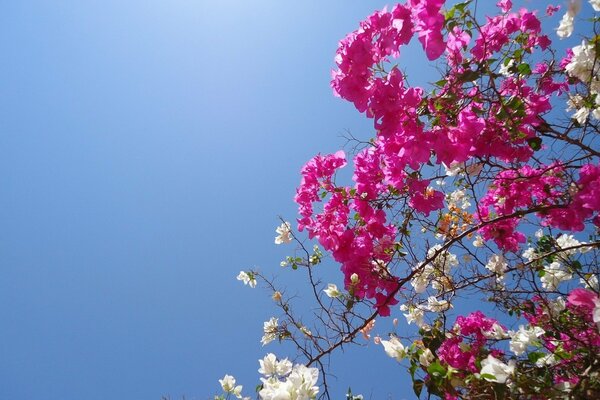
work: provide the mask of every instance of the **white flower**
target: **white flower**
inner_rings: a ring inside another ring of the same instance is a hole
[[[522,256],[529,262],[531,262],[536,256],[536,252],[534,248],[530,247],[528,247],[528,249],[523,252]]]
[[[544,235],[544,233],[542,229],[538,229],[535,233],[535,237],[539,239],[541,239]]]
[[[600,12],[600,0],[589,0],[590,5],[593,7],[594,11],[599,12]]]
[[[433,257],[438,253],[436,257],[432,260],[432,264],[438,269],[446,273],[450,272],[451,268],[459,265],[458,259],[455,255],[451,253],[446,250],[439,252],[442,247],[440,244],[436,244],[429,249],[427,253],[427,258]]]
[[[594,46],[588,43],[584,40],[581,44],[572,48],[573,55],[570,62],[564,67],[567,74],[580,80],[586,82],[592,77],[596,77],[600,68],[595,60],[596,56]],[[574,95],[569,97],[568,105],[570,109],[575,109],[580,108],[583,104],[583,98],[579,95]]]
[[[551,366],[556,364],[557,360],[554,354],[548,354],[538,359],[535,363],[537,367]]]
[[[395,359],[399,361],[406,357],[407,353],[405,348],[397,337],[391,335],[389,341],[385,340],[381,340],[385,351],[388,356]]]
[[[408,306],[404,304],[399,308],[403,311],[409,311],[403,314],[406,319],[408,324],[415,323],[421,329],[424,325],[424,311],[418,307]]]
[[[576,247],[586,243],[584,242],[580,242],[571,235],[566,234],[562,234],[562,235],[556,238],[556,242],[557,246],[561,249],[566,249],[572,247]],[[572,249],[563,252],[566,254],[573,254],[579,251],[584,252],[590,249],[583,247],[580,249]]]
[[[483,238],[479,235],[478,234],[473,242],[473,246],[477,248],[480,248],[484,246],[484,242]]]
[[[309,368],[303,365],[295,365],[288,378],[288,381],[292,383],[293,390],[296,392],[297,396],[292,398],[300,400],[305,399],[314,399],[320,390],[316,385],[318,380],[318,368]]]
[[[275,244],[284,244],[289,243],[292,241],[291,230],[291,226],[289,222],[283,222],[280,226],[276,228],[276,232],[278,235],[275,239]]]
[[[273,353],[269,353],[261,360],[259,360],[260,368],[258,371],[261,374],[267,377],[274,376],[278,376],[283,377],[290,373],[292,369],[292,363],[286,358],[280,361],[277,361],[276,357]]]
[[[506,383],[507,379],[514,373],[515,365],[515,360],[509,361],[509,364],[505,364],[491,355],[488,355],[488,357],[480,363],[482,367],[480,373],[482,375],[491,375],[495,378],[486,377],[488,376],[482,377],[486,380],[494,382],[502,383]]]
[[[518,331],[514,332],[509,330],[509,334],[511,338],[509,346],[511,351],[518,356],[522,354],[527,350],[527,346],[535,344],[539,341],[537,339],[546,332],[542,328],[538,327],[533,327],[526,329],[522,326],[520,326]]]
[[[237,398],[241,398],[241,391],[243,387],[242,385],[235,386],[236,381],[234,377],[229,375],[225,375],[224,378],[219,380],[219,382],[224,392],[234,394]]]
[[[336,298],[341,296],[342,294],[338,289],[336,285],[331,283],[329,283],[326,289],[323,290],[328,297],[332,298]]]
[[[540,279],[542,283],[542,287],[547,290],[551,291],[555,290],[560,283],[567,280],[572,279],[572,274],[562,269],[562,264],[558,262],[553,262],[549,265],[544,267],[544,275]]]
[[[482,329],[482,333],[486,338],[500,340],[508,337],[507,333],[498,323],[494,323],[490,330],[488,331],[483,331]]]
[[[515,64],[515,63],[514,59],[511,59],[507,62],[503,62],[499,69],[499,73],[504,76],[508,77],[513,75],[514,73],[509,71]]]
[[[278,337],[278,319],[272,316],[269,321],[264,322],[263,330],[264,334],[261,340],[263,346],[269,343],[274,340]]]
[[[257,282],[253,273],[251,272],[240,271],[240,272],[237,277],[237,280],[242,281],[243,281],[244,285],[248,285],[252,288],[256,288]]]
[[[427,308],[429,311],[436,312],[442,312],[447,310],[451,308],[451,304],[446,300],[444,300],[438,301],[436,297],[435,296],[431,296],[429,297],[428,298],[428,303]]]
[[[584,278],[580,278],[580,283],[582,283],[586,289],[590,289],[596,292],[598,291],[600,286],[599,284],[598,277],[595,275],[591,275],[588,279],[588,277]]]
[[[487,269],[499,276],[501,278],[503,277],[508,266],[505,259],[503,255],[499,255],[493,254],[490,258],[488,262],[485,267]]]
[[[422,366],[427,367],[434,361],[435,357],[429,348],[425,348],[423,352],[419,355],[419,361]]]
[[[562,39],[571,36],[574,26],[574,18],[579,12],[581,8],[581,0],[568,0],[568,7],[567,11],[563,16],[560,22],[560,24],[557,30],[557,35]]]

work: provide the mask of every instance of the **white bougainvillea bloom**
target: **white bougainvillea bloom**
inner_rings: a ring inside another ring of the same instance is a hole
[[[291,227],[290,223],[286,221],[287,222],[283,222],[280,226],[276,228],[276,232],[278,235],[275,239],[275,244],[283,244],[290,243],[292,240],[291,231]]]
[[[258,371],[261,374],[267,377],[276,376],[283,377],[290,373],[292,369],[292,363],[286,358],[282,360],[278,361],[276,357],[273,353],[269,353],[261,360],[259,360],[260,367]]]
[[[564,270],[562,264],[558,262],[552,262],[552,263],[544,267],[544,275],[540,279],[542,283],[542,287],[547,290],[552,291],[556,289],[561,282],[572,279],[572,274],[569,272]]]
[[[494,323],[489,331],[483,331],[482,329],[482,334],[487,338],[499,340],[502,339],[509,337],[507,333],[498,323]]]
[[[567,5],[567,12],[563,16],[557,29],[557,36],[562,39],[571,36],[574,28],[574,19],[576,15],[580,12],[581,8],[581,0],[568,0]]]
[[[259,394],[261,400],[310,400],[315,399],[319,391],[317,384],[318,378],[318,368],[309,368],[303,365],[295,365],[291,370],[288,377],[283,381],[275,377],[271,377],[267,379],[261,377],[262,387]]]
[[[473,242],[473,246],[477,248],[480,248],[484,246],[484,242],[483,238],[479,235],[478,234]]]
[[[219,382],[224,392],[232,394],[238,398],[242,398],[241,393],[243,386],[241,385],[235,385],[236,381],[234,377],[229,375],[225,375],[224,378],[219,380]]]
[[[272,316],[269,321],[264,322],[263,330],[264,334],[261,340],[262,346],[266,345],[274,340],[278,337],[278,319]]]
[[[589,0],[590,5],[593,7],[594,11],[599,12],[600,12],[600,0]]]
[[[330,283],[329,283],[326,289],[323,290],[328,297],[332,298],[336,298],[341,296],[343,294],[338,290],[337,285]]]
[[[508,265],[503,255],[499,255],[494,254],[490,258],[488,262],[485,267],[487,269],[494,273],[501,279],[503,278],[506,271],[508,267]]]
[[[400,306],[400,311],[409,311],[403,314],[406,319],[408,324],[414,323],[420,328],[425,327],[424,318],[424,311],[418,307],[410,306],[410,307],[405,304]]]
[[[244,285],[247,285],[251,287],[251,288],[255,288],[257,284],[257,282],[253,273],[251,272],[240,271],[240,272],[237,277],[237,280],[242,281],[243,281]]]
[[[569,63],[565,66],[565,70],[569,76],[574,77],[584,82],[588,82],[593,77],[597,76],[600,68],[595,61],[596,58],[595,49],[593,45],[584,40],[581,44],[572,48],[573,55]],[[572,101],[578,100],[576,99]]]
[[[530,327],[529,329],[525,329],[521,324],[518,331],[515,332],[511,331],[507,332],[511,338],[509,346],[511,351],[518,356],[524,353],[529,345],[533,345],[538,343],[538,338],[546,332],[541,327]]]
[[[381,343],[384,347],[386,354],[390,357],[395,359],[399,361],[406,357],[407,353],[405,348],[400,341],[396,336],[391,335],[389,340],[381,340]]]
[[[579,246],[586,244],[585,242],[581,242],[574,238],[573,235],[563,234],[556,238],[556,242],[557,246],[561,249],[570,249],[563,252],[565,254],[574,254],[578,252],[584,253],[589,251],[589,247],[582,247],[575,249],[571,248]]]
[[[428,311],[435,312],[442,312],[448,310],[452,305],[446,300],[438,300],[435,296],[432,296],[428,297],[428,305],[426,306]]]
[[[419,362],[422,366],[427,367],[434,361],[435,357],[429,348],[425,348],[421,354],[419,356]]]
[[[516,361],[511,359],[508,364],[502,362],[491,355],[489,355],[486,359],[481,361],[481,365],[482,367],[480,373],[482,375],[490,375],[494,377],[493,379],[489,376],[483,376],[484,379],[493,382],[502,383],[506,383],[507,379],[514,373]]]

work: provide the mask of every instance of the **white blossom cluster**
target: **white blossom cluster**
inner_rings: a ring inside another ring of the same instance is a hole
[[[572,117],[582,126],[591,114],[593,118],[600,120],[600,83],[600,64],[596,58],[597,56],[593,45],[584,40],[581,44],[572,48],[573,55],[570,62],[564,67],[569,76],[579,79],[583,83],[589,84],[590,90],[590,95],[595,97],[594,103],[592,104],[579,94],[570,95],[567,104],[567,111],[574,111]]]
[[[442,251],[430,262],[424,265],[421,263],[414,269],[422,269],[422,271],[416,273],[411,280],[411,284],[417,293],[423,293],[431,282],[433,289],[440,290],[448,289],[451,283],[449,275],[452,268],[458,266],[459,262],[457,256],[447,251]],[[433,257],[442,247],[442,245],[438,244],[431,247],[427,253],[427,258]]]
[[[317,386],[318,376],[318,368],[311,368],[298,364],[292,367],[292,363],[286,359],[277,362],[275,354],[268,354],[263,360],[259,360],[260,366],[259,373],[261,373],[262,388],[259,392],[260,400],[310,400],[315,399],[319,392],[319,387]]]

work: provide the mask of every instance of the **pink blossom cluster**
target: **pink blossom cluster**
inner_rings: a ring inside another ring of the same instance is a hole
[[[457,20],[446,21],[441,11],[444,0],[409,0],[388,10],[376,12],[360,23],[360,27],[339,43],[331,85],[335,94],[353,103],[357,109],[371,119],[377,132],[370,145],[354,157],[353,186],[336,186],[333,181],[334,172],[346,164],[345,154],[341,153],[313,158],[302,169],[302,181],[296,195],[300,216],[298,228],[307,230],[342,266],[346,287],[358,296],[374,299],[381,314],[388,314],[398,288],[398,281],[386,267],[393,258],[397,229],[386,207],[408,207],[425,218],[446,206],[444,193],[433,186],[426,176],[431,166],[481,163],[491,165],[488,172],[500,170],[476,210],[479,232],[485,241],[493,241],[501,250],[517,252],[526,239],[518,229],[521,216],[535,211],[544,224],[562,229],[581,230],[590,218],[600,224],[600,168],[594,165],[583,166],[574,187],[570,186],[563,167],[557,164],[541,165],[533,152],[542,149],[540,134],[546,122],[541,118],[552,109],[551,97],[566,92],[565,73],[555,69],[551,60],[539,61],[550,44],[535,13],[523,9],[513,13],[511,1],[503,0],[497,4],[501,12],[478,26]],[[385,69],[392,57],[398,57],[402,46],[407,44],[416,35],[430,60],[445,56],[446,73],[433,92],[427,95],[423,88],[410,86],[399,68]],[[539,60],[532,70],[526,59]],[[320,210],[315,210],[315,203],[321,203]]]
[[[461,316],[457,317],[454,329],[446,340],[442,344],[437,352],[440,360],[444,363],[458,370],[473,373],[478,372],[477,362],[484,358],[488,354],[492,354],[495,358],[499,358],[504,355],[500,350],[490,349],[486,347],[495,342],[494,337],[496,333],[496,329],[504,330],[495,319],[486,317],[482,312],[476,311],[465,317]]]

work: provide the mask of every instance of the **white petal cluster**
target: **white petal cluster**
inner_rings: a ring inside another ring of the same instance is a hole
[[[576,15],[580,12],[581,6],[581,0],[568,0],[567,12],[563,16],[557,29],[557,35],[562,39],[571,36],[574,28],[574,19]]]
[[[438,300],[435,296],[431,296],[429,297],[428,298],[428,305],[426,306],[427,310],[428,310],[432,312],[442,312],[447,310],[453,306],[446,300]]]
[[[594,11],[599,12],[600,10],[600,0],[589,0],[590,5],[593,7]]]
[[[502,362],[491,355],[488,355],[488,357],[480,363],[482,367],[480,373],[482,375],[491,375],[495,378],[491,378],[487,376],[484,376],[484,379],[492,382],[502,383],[506,383],[507,379],[514,373],[516,363],[515,360],[510,360],[508,364]]]
[[[596,119],[600,119],[600,96],[598,96],[600,92],[600,66],[596,59],[596,53],[593,45],[584,40],[581,44],[572,48],[573,55],[570,62],[565,66],[565,70],[569,76],[576,78],[585,83],[590,83],[590,95],[595,95],[595,104],[591,105],[587,104],[581,95],[571,95],[567,103],[567,111],[576,110],[572,116],[580,125],[584,124],[590,114]]]
[[[257,284],[257,282],[253,273],[251,272],[240,271],[240,272],[237,277],[237,280],[242,281],[243,281],[244,285],[247,285],[251,287],[251,288],[255,288]]]
[[[280,226],[276,228],[276,232],[278,235],[275,239],[275,244],[286,244],[291,242],[292,241],[291,230],[291,226],[289,222],[283,222]]]
[[[454,206],[460,208],[464,210],[470,207],[471,205],[469,198],[465,191],[460,189],[458,189],[446,195],[446,200],[449,206]]]
[[[422,366],[427,367],[435,360],[435,357],[429,348],[425,348],[421,354],[419,356],[419,362]]]
[[[234,377],[229,375],[225,375],[224,378],[219,380],[219,382],[224,392],[233,394],[233,395],[238,398],[242,398],[241,393],[243,386],[241,385],[235,385],[236,381]]]
[[[278,338],[278,319],[272,316],[269,321],[264,321],[263,331],[264,333],[261,342],[263,346],[266,345],[274,340]]]
[[[581,242],[574,238],[573,235],[564,234],[556,238],[556,242],[557,246],[561,249],[566,249],[579,246],[585,244],[585,242]],[[588,247],[580,247],[582,248],[566,250],[561,253],[569,255],[579,252],[584,253],[590,250]]]
[[[381,343],[384,347],[386,354],[390,357],[400,361],[407,356],[406,348],[402,344],[399,339],[395,336],[391,335],[389,340],[381,340]]]
[[[258,370],[264,376],[261,378],[262,384],[262,388],[259,393],[260,400],[308,400],[315,399],[319,392],[319,387],[317,386],[318,376],[318,368],[309,368],[303,365],[298,364],[292,367],[290,362],[286,359],[278,362],[273,354],[269,354],[262,360],[258,360],[262,367]]]
[[[531,327],[527,329],[520,325],[518,332],[510,331],[508,333],[511,338],[509,346],[511,351],[518,356],[524,353],[529,345],[533,345],[538,343],[538,338],[546,332],[541,327]]]
[[[330,283],[329,283],[326,289],[323,290],[328,297],[332,298],[336,298],[341,296],[342,294],[338,289],[337,285]]]
[[[269,353],[261,360],[259,360],[260,367],[258,372],[266,377],[276,376],[283,377],[289,374],[292,370],[292,363],[286,358],[282,360],[278,361],[276,357],[273,353]]]
[[[432,280],[435,289],[446,289],[452,284],[449,275],[452,268],[459,265],[457,256],[445,250],[440,252],[435,257],[436,253],[442,248],[442,245],[438,244],[431,247],[427,253],[427,258],[430,259],[435,256],[431,261],[431,262],[424,265],[421,263],[413,268],[416,270],[422,269],[412,277],[411,284],[417,293],[421,293],[425,291]]]
[[[503,255],[497,255],[495,254],[491,256],[486,265],[485,268],[492,272],[496,274],[498,280],[502,280],[507,269],[508,265]]]
[[[564,270],[562,264],[558,262],[552,262],[552,263],[544,267],[544,275],[540,279],[542,283],[542,287],[547,290],[552,291],[556,289],[561,282],[572,279],[572,274],[569,272]]]
[[[425,327],[424,318],[424,312],[421,308],[412,306],[408,306],[404,304],[400,306],[400,311],[409,311],[403,314],[406,319],[408,324],[414,323],[420,328]]]
[[[488,331],[483,331],[482,329],[482,333],[486,338],[499,340],[507,338],[508,336],[507,332],[497,323],[494,323],[490,330]]]

